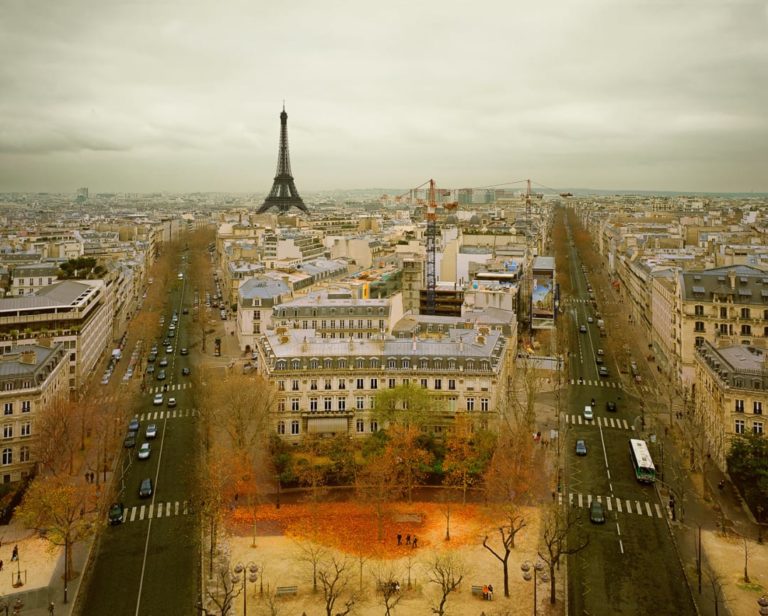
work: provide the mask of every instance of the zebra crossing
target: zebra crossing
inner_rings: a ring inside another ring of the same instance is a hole
[[[194,417],[199,416],[199,411],[195,407],[190,409],[171,409],[145,412],[138,415],[139,421],[157,421],[165,419],[170,419],[190,417]]]
[[[566,305],[579,303],[582,304],[588,304],[592,302],[592,300],[585,298],[579,298],[569,297],[561,300],[561,303]]]
[[[151,394],[168,392],[179,391],[191,388],[193,384],[186,382],[182,383],[167,384],[167,390],[165,389],[166,385],[160,385],[151,387],[147,389],[147,393]]]
[[[190,514],[190,508],[187,500],[181,501],[168,502],[145,505],[139,505],[126,508],[123,515],[123,523],[135,522],[152,519],[157,519]]]
[[[636,500],[613,497],[595,496],[574,492],[568,493],[568,504],[573,507],[588,508],[593,500],[596,500],[604,505],[608,512],[612,512],[645,516],[653,518],[663,518],[662,509],[659,504]],[[560,504],[564,503],[564,494],[558,494]]]
[[[566,424],[579,425],[597,425],[606,428],[611,428],[629,430],[634,430],[634,427],[629,424],[625,419],[610,417],[598,417],[594,420],[585,420],[581,414],[569,414],[565,416]]]
[[[570,379],[570,385],[601,387],[619,389],[625,389],[622,384],[613,381],[582,379]],[[658,396],[660,395],[658,390],[647,385],[641,385],[637,387],[641,392]]]

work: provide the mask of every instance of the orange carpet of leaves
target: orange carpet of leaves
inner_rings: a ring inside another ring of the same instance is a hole
[[[444,543],[446,523],[443,504],[419,502],[410,504],[394,503],[387,507],[383,527],[383,540],[377,541],[377,518],[373,509],[365,505],[352,503],[291,504],[285,505],[278,509],[271,505],[264,505],[257,508],[238,508],[231,512],[229,522],[235,525],[252,525],[255,519],[257,523],[269,522],[278,525],[283,534],[298,539],[308,539],[353,555],[383,559],[396,559],[404,556],[413,548],[405,543],[407,535],[418,536],[418,548],[435,547]],[[482,541],[483,529],[489,521],[482,509],[475,505],[459,505],[453,504],[450,513],[450,547],[454,548],[466,544],[475,544]],[[397,533],[402,534],[402,545],[397,545]]]

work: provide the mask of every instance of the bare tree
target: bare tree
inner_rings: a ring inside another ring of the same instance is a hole
[[[464,576],[464,570],[463,563],[452,553],[448,553],[444,555],[435,555],[430,562],[427,573],[429,581],[437,585],[439,588],[438,600],[430,605],[432,614],[439,616],[445,616],[446,612],[446,605],[449,595],[458,588]]]
[[[708,568],[704,570],[712,590],[714,609],[715,616],[719,616],[719,608],[721,599],[722,587],[722,577],[715,572]]]
[[[35,456],[42,471],[55,475],[63,473],[73,474],[74,468],[74,458],[78,443],[77,426],[74,417],[74,410],[77,404],[62,397],[52,399],[48,406],[38,412],[35,422],[35,429],[37,433],[37,438],[35,442]]]
[[[349,614],[356,603],[357,599],[354,594],[348,595],[343,601],[344,606],[342,611],[333,612],[336,604],[347,591],[350,581],[348,569],[350,563],[345,559],[339,560],[334,556],[319,569],[318,575],[322,588],[325,604],[326,616],[345,616]]]
[[[504,515],[505,523],[498,527],[498,530],[501,542],[501,548],[497,551],[488,544],[488,536],[486,535],[483,541],[483,546],[502,564],[504,580],[504,595],[509,598],[509,585],[508,562],[509,556],[515,545],[515,537],[527,524],[525,519],[517,506],[510,504],[505,508]]]
[[[374,574],[379,592],[381,592],[383,605],[385,612],[384,616],[392,616],[394,610],[402,598],[398,573],[393,567],[390,566],[378,569]]]
[[[532,430],[535,419],[535,402],[545,376],[537,362],[529,358],[527,354],[517,364],[515,389],[510,394],[508,400],[511,406],[516,426],[528,432]]]
[[[312,571],[313,587],[313,592],[317,592],[318,588],[318,569],[327,555],[327,550],[321,545],[309,540],[295,542],[299,550],[299,554],[298,559],[302,562],[308,564]]]
[[[575,514],[572,510],[563,508],[555,504],[551,504],[545,511],[542,527],[542,547],[538,552],[541,559],[548,565],[550,577],[550,603],[554,604],[556,600],[556,589],[555,572],[562,556],[573,554],[577,553],[587,547],[589,541],[587,536],[573,531],[577,528],[577,520]]]
[[[751,582],[748,571],[749,551],[749,545],[747,537],[742,536],[742,541],[744,553],[744,581],[747,585]]]
[[[229,616],[232,612],[234,602],[243,590],[243,586],[236,582],[228,564],[219,565],[216,571],[216,575],[219,583],[214,586],[208,585],[207,594],[209,599],[216,607],[220,616]]]

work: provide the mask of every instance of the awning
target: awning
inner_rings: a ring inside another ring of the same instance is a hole
[[[310,433],[348,433],[348,420],[345,418],[310,418],[308,421],[307,431]]]

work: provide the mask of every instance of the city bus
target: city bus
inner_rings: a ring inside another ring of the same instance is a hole
[[[630,456],[634,469],[637,480],[642,483],[654,483],[656,472],[647,444],[644,440],[636,439],[630,439],[629,443],[630,447]]]

